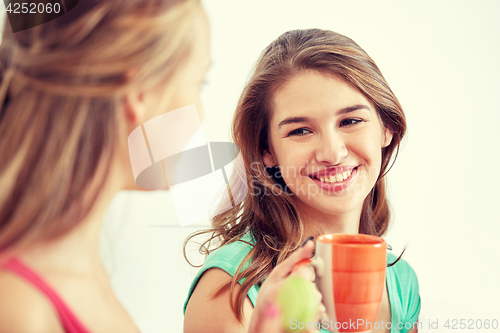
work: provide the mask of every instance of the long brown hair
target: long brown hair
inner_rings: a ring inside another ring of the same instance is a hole
[[[245,186],[249,191],[243,201],[232,208],[213,217],[211,229],[193,234],[185,242],[199,235],[209,233],[209,239],[199,247],[201,253],[210,254],[212,242],[217,242],[217,247],[240,240],[248,231],[253,234],[255,245],[244,261],[251,260],[251,265],[242,272],[243,262],[230,283],[217,290],[216,296],[228,289],[232,290],[238,281],[245,278],[239,293],[230,297],[232,309],[239,321],[242,317],[244,301],[247,293],[252,286],[261,282],[273,268],[297,248],[303,236],[303,225],[290,195],[286,193],[281,179],[264,167],[263,156],[269,149],[269,122],[272,112],[272,102],[275,92],[294,76],[306,70],[310,70],[339,77],[359,91],[374,104],[383,124],[393,132],[393,139],[389,146],[383,148],[381,171],[376,184],[364,201],[358,232],[373,235],[384,235],[389,223],[390,213],[385,188],[385,176],[398,153],[400,143],[406,129],[405,117],[400,104],[372,59],[352,40],[335,32],[316,29],[288,31],[270,44],[261,54],[254,72],[242,93],[237,106],[232,129],[234,142],[240,147],[245,169],[232,174],[231,195],[226,195],[226,201],[242,193]],[[220,207],[228,207],[227,203],[223,202]]]
[[[128,156],[123,138],[127,136],[123,109],[125,94],[132,91],[146,91],[169,81],[184,62],[191,49],[195,8],[202,8],[198,0],[149,1],[85,0],[78,3],[76,7],[61,17],[36,27],[13,34],[6,18],[0,53],[0,252],[19,250],[41,241],[49,241],[66,234],[80,223],[92,210],[101,197],[112,175],[110,171],[113,160],[119,156]]]

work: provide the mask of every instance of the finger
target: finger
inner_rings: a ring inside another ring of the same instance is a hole
[[[247,331],[250,333],[282,333],[283,331],[281,317],[281,313],[278,305],[273,302],[268,302],[263,306],[255,308],[251,321],[249,330]]]
[[[304,259],[295,264],[291,271],[292,273],[296,271],[296,270],[304,265],[307,265],[311,263],[312,262],[311,259]]]
[[[318,311],[316,315],[315,321],[320,321],[324,319],[328,319],[326,315],[326,307],[322,304],[324,303],[320,303],[318,307]]]
[[[311,258],[313,254],[315,246],[313,241],[308,241],[306,244],[281,263],[276,266],[271,273],[267,279],[273,281],[284,278],[289,275],[295,264],[296,264],[302,260]]]
[[[311,264],[306,264],[294,269],[296,268],[293,269],[291,274],[289,275],[299,276],[309,281],[314,282],[315,282],[316,276],[315,271]]]

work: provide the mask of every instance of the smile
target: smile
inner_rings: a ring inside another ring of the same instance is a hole
[[[347,178],[351,176],[352,172],[349,170],[350,171],[345,171],[336,175],[333,175],[325,177],[319,177],[319,179],[321,182],[332,183],[340,182],[347,179]],[[313,178],[318,179],[318,177],[314,176],[313,177]]]
[[[346,188],[351,184],[354,177],[357,173],[357,167],[353,168],[349,168],[344,171],[341,169],[336,169],[330,174],[323,172],[316,174],[309,175],[309,178],[322,188],[329,191],[340,191]]]

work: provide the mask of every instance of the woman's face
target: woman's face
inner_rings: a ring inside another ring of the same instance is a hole
[[[167,86],[159,86],[148,94],[145,102],[147,110],[147,115],[143,121],[148,120],[169,111],[175,110],[195,103],[201,123],[203,116],[203,107],[200,97],[201,88],[210,65],[211,61],[210,56],[209,23],[208,18],[202,7],[197,11],[193,26],[193,42],[191,51],[183,65],[177,72],[174,79],[167,83]]]
[[[191,51],[186,60],[178,70],[174,78],[165,84],[157,86],[155,89],[142,93],[132,93],[128,99],[128,107],[127,111],[135,116],[129,117],[128,132],[129,133],[145,122],[170,111],[195,104],[201,124],[203,117],[203,108],[200,96],[202,83],[203,83],[210,64],[209,25],[207,15],[201,7],[196,14],[193,25],[193,42]],[[172,127],[163,130],[170,133],[174,136],[176,141],[172,141],[164,144],[174,145],[182,147],[186,143],[190,136],[194,134],[196,129],[200,129],[197,123],[191,123],[189,128],[184,128],[175,122],[172,122]],[[126,188],[140,190],[130,176],[130,172],[126,174],[128,182]],[[182,135],[176,136],[176,131],[182,131]],[[130,166],[129,159],[126,164]],[[182,118],[182,114],[178,117]]]
[[[193,47],[185,67],[180,70],[174,83],[171,96],[169,100],[170,103],[166,109],[169,111],[177,109],[188,105],[195,104],[200,118],[200,123],[203,118],[203,106],[200,97],[201,88],[205,80],[206,75],[211,63],[210,52],[209,29],[209,23],[208,18],[204,10],[200,9],[194,22],[194,31],[195,33]]]
[[[341,215],[361,211],[363,202],[375,184],[380,173],[381,163],[381,149],[391,143],[392,133],[384,127],[373,104],[366,99],[361,93],[342,80],[334,76],[323,75],[313,71],[306,71],[290,80],[275,94],[270,123],[270,151],[264,155],[264,163],[268,166],[279,166],[285,183],[296,196],[299,210],[332,215]]]

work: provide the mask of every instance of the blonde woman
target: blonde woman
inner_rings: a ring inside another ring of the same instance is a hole
[[[148,1],[85,0],[59,19],[13,34],[7,20],[0,49],[0,228],[0,333],[28,333],[139,332],[137,328],[114,294],[99,256],[98,237],[104,212],[115,194],[122,189],[136,189],[128,155],[127,140],[129,133],[147,120],[164,113],[194,103],[201,115],[202,109],[199,98],[199,91],[209,64],[208,20],[199,0],[175,1],[154,0]],[[253,319],[254,332],[272,332],[279,323],[279,310],[263,296],[259,312]],[[272,298],[275,287],[296,262],[313,254],[310,245],[275,272],[275,278],[267,284]]]
[[[83,1],[62,17],[31,29],[12,34],[7,18],[0,50],[1,62],[0,179],[0,248],[2,260],[0,274],[0,332],[138,332],[138,329],[115,296],[99,256],[98,239],[103,214],[115,192],[135,186],[128,157],[127,138],[130,132],[145,121],[168,111],[190,104],[199,104],[199,87],[209,63],[207,21],[199,1],[111,1]]]

